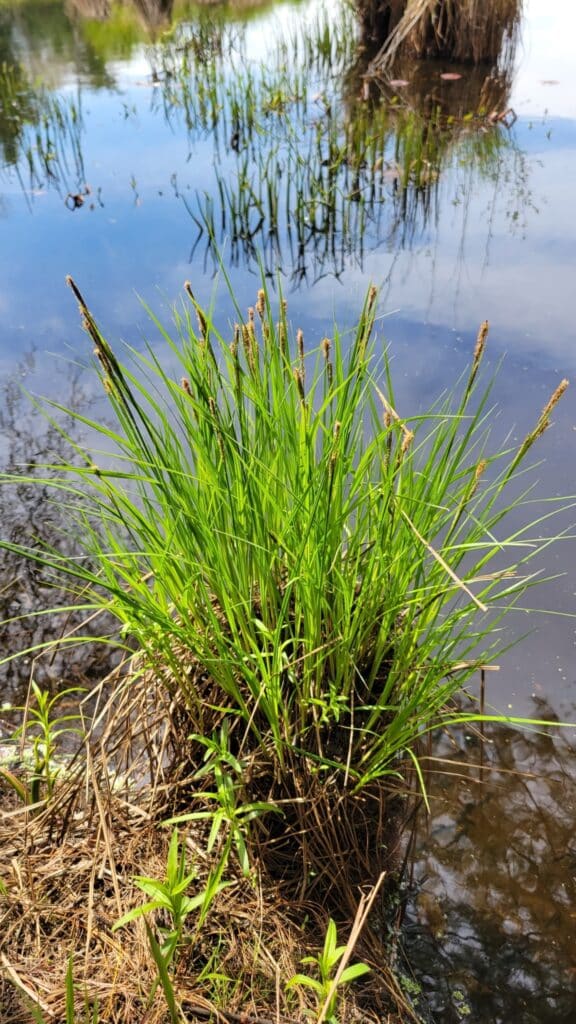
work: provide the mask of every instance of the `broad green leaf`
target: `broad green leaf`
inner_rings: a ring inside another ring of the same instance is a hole
[[[296,974],[287,982],[286,987],[288,989],[300,985],[312,989],[321,996],[324,994],[324,986],[317,980],[302,974]]]
[[[112,927],[112,931],[115,931],[123,927],[140,917],[148,913],[161,908],[165,905],[156,900],[134,908],[121,917]]]
[[[358,963],[349,966],[344,969],[340,978],[340,983],[344,984],[352,981],[370,972],[371,968],[366,964]]]

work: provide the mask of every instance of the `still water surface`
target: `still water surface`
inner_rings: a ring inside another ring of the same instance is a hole
[[[0,0],[1,107],[0,112],[0,369],[4,380],[23,373],[30,388],[66,398],[70,360],[84,362],[88,354],[63,277],[73,273],[110,338],[140,344],[149,331],[139,294],[165,319],[188,277],[201,303],[214,294],[219,248],[241,304],[254,302],[260,253],[267,272],[279,269],[292,318],[316,345],[335,317],[342,326],[352,323],[370,280],[381,286],[382,329],[390,351],[401,412],[423,408],[464,370],[479,321],[491,320],[489,363],[504,361],[496,387],[495,436],[521,438],[562,377],[576,378],[576,240],[576,66],[572,52],[576,15],[564,0],[528,0],[514,61],[485,76],[460,67],[461,79],[443,80],[444,65],[402,68],[396,88],[364,92],[353,16],[343,3],[310,2],[169,8],[170,4],[111,5],[97,0]],[[459,736],[442,751],[455,765],[432,778],[433,814],[421,827],[415,877],[420,889],[408,915],[406,949],[438,1021],[494,1022],[567,1022],[576,1019],[576,859],[573,739],[499,730],[487,737],[483,761],[503,769],[499,774],[461,769],[460,761],[480,758],[477,736]],[[515,713],[576,719],[576,546],[569,539],[547,556],[546,571],[563,575],[534,593],[534,604],[550,611],[530,622],[518,611],[510,635],[533,630],[490,677],[489,701]],[[570,390],[540,446],[535,496],[575,493],[576,402]],[[21,370],[21,360],[34,348],[36,369]],[[221,287],[218,299],[225,319],[231,307]],[[515,111],[496,125],[486,115]]]

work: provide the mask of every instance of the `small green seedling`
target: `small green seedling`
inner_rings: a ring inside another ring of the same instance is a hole
[[[92,1002],[85,992],[83,1008],[78,1010],[75,999],[77,992],[73,972],[73,955],[71,954],[68,959],[65,981],[65,1024],[102,1024],[99,1009],[99,1005],[97,1001]],[[54,1019],[51,1012],[49,1018],[38,1003],[30,999],[30,989],[23,989],[13,982],[25,999],[35,1024],[46,1024]]]
[[[338,967],[347,947],[337,945],[337,930],[335,922],[330,918],[328,925],[322,951],[316,956],[307,956],[301,960],[302,964],[316,965],[318,978],[302,974],[295,974],[286,985],[287,989],[301,986],[313,990],[317,997],[317,1013],[329,1024],[336,1024],[336,1008],[344,986],[369,972],[370,968],[367,964],[359,962],[348,966],[338,975]]]
[[[180,847],[178,830],[174,828],[168,852],[165,878],[161,880],[143,876],[134,876],[133,881],[151,900],[129,911],[118,920],[113,927],[114,931],[151,912],[162,909],[169,915],[170,927],[160,929],[163,934],[161,950],[165,965],[169,965],[177,948],[182,941],[184,925],[187,917],[193,912],[200,909],[206,914],[207,891],[211,899],[224,887],[223,883],[210,887],[193,896],[185,895],[197,876],[196,870],[187,871],[185,843]]]
[[[36,703],[29,702],[27,706],[15,709],[24,713],[24,720],[11,736],[12,741],[21,740],[24,763],[29,772],[22,777],[0,765],[0,774],[25,804],[37,804],[42,798],[51,799],[56,781],[65,766],[58,754],[59,741],[66,734],[84,735],[77,723],[82,719],[78,713],[56,714],[58,706],[68,695],[84,693],[84,689],[76,687],[66,689],[52,696],[49,690],[40,688],[33,680],[30,688]]]
[[[244,877],[249,876],[251,868],[246,840],[248,823],[268,812],[281,813],[275,804],[260,801],[241,803],[239,799],[243,788],[242,780],[245,776],[244,766],[229,750],[228,730],[225,724],[211,739],[196,734],[190,738],[206,746],[205,763],[197,772],[194,778],[201,779],[212,772],[216,790],[197,792],[197,798],[211,801],[215,806],[209,809],[193,812],[170,819],[165,824],[176,824],[187,821],[207,820],[212,822],[207,847],[208,854],[212,851],[221,832],[225,831],[225,840],[221,861],[224,867],[233,846],[236,851]]]

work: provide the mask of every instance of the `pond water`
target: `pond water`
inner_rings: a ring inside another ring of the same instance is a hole
[[[480,320],[490,319],[489,363],[504,361],[495,388],[494,434],[521,438],[561,379],[576,377],[574,258],[576,214],[576,67],[571,50],[576,13],[563,0],[528,0],[515,52],[494,70],[405,63],[387,88],[365,85],[353,11],[338,0],[193,6],[164,0],[115,4],[102,0],[0,0],[0,370],[4,381],[23,378],[32,390],[66,398],[74,387],[70,367],[89,356],[63,277],[72,272],[109,337],[140,345],[149,331],[140,294],[166,322],[186,278],[202,303],[217,293],[223,320],[232,308],[218,273],[220,256],[242,306],[254,302],[260,258],[274,288],[278,269],[291,317],[316,344],[335,318],[342,327],[352,324],[370,281],[381,287],[380,311],[402,413],[426,406],[464,370]],[[407,913],[406,942],[414,973],[438,1020],[567,1022],[576,1016],[576,860],[573,738],[494,731],[484,741],[481,780],[459,763],[480,758],[477,736],[455,736],[442,754],[454,767],[431,773],[432,813],[420,830],[415,872],[419,893]],[[559,577],[535,590],[532,603],[548,612],[530,620],[519,610],[509,628],[511,638],[532,631],[489,678],[489,702],[513,713],[576,719],[576,544],[568,539],[547,554],[545,572]],[[576,404],[570,389],[540,445],[534,497],[575,493]],[[2,408],[12,441],[25,414],[15,397]],[[25,422],[19,439],[34,448],[35,421]],[[571,527],[569,512],[550,531]],[[90,378],[80,385],[90,399]]]

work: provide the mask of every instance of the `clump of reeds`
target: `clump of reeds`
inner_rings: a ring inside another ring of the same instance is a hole
[[[381,50],[373,62],[373,68],[387,68],[401,53],[420,58],[434,57],[477,64],[484,62],[496,63],[514,43],[522,7],[522,0],[389,0],[383,3],[379,0],[361,0],[359,5],[365,21],[375,9],[380,13],[376,24],[385,30],[380,40]]]
[[[421,738],[443,724],[463,719],[453,707],[471,675],[498,649],[494,626],[532,580],[525,572],[509,576],[538,552],[542,542],[529,539],[530,525],[506,538],[506,516],[522,499],[508,496],[509,485],[549,419],[563,383],[525,442],[515,451],[490,451],[487,424],[488,387],[478,390],[488,325],[480,330],[468,380],[442,403],[415,417],[406,417],[397,406],[383,351],[373,336],[377,292],[371,288],[351,337],[335,333],[314,349],[301,331],[291,335],[284,301],[276,313],[264,285],[246,316],[224,333],[187,288],[186,304],[176,315],[177,338],[160,329],[173,365],[168,370],[153,348],[123,361],[102,335],[77,287],[71,281],[96,356],[97,368],[119,426],[83,420],[95,436],[80,465],[52,467],[44,483],[63,495],[86,557],[70,559],[48,550],[5,544],[64,580],[85,609],[105,609],[117,619],[124,643],[136,650],[134,688],[151,675],[164,687],[186,722],[188,768],[213,779],[187,795],[192,814],[207,814],[224,774],[233,766],[232,793],[240,808],[259,808],[257,821],[238,846],[263,864],[291,898],[316,896],[341,910],[357,903],[357,887],[394,866],[401,847],[403,808],[397,788],[422,775],[417,755]]]

